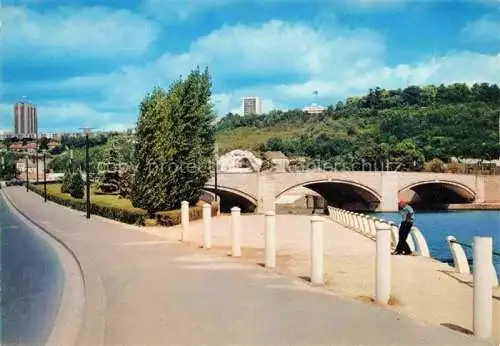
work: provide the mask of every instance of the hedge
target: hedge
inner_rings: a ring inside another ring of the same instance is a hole
[[[118,221],[129,224],[144,225],[147,217],[147,211],[138,210],[132,210],[115,207],[96,204],[91,202],[91,214],[100,216]],[[62,194],[58,194],[51,192],[47,192],[47,199],[55,203],[80,211],[86,211],[86,200],[84,199],[80,200],[71,198],[69,195]],[[29,189],[43,197],[44,193],[43,186],[29,184]]]
[[[157,224],[163,226],[172,226],[181,224],[181,210],[173,210],[160,212],[155,213],[156,219]],[[203,215],[203,206],[194,206],[189,208],[189,220],[192,221],[202,219]],[[212,216],[217,216],[217,206],[214,204],[212,204],[211,212]]]

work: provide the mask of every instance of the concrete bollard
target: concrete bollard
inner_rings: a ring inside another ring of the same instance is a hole
[[[204,233],[204,248],[206,249],[210,249],[211,247],[211,240],[212,236],[211,231],[211,216],[212,209],[211,205],[210,205],[206,203],[203,206],[203,211]]]
[[[369,235],[370,233],[370,229],[369,220],[368,216],[364,215],[363,218],[363,232],[365,235]]]
[[[387,224],[380,223],[376,233],[376,274],[375,297],[375,301],[382,304],[388,304],[391,291],[391,230],[389,225]]]
[[[231,253],[232,257],[241,257],[241,211],[239,207],[232,207],[231,210],[231,219],[232,225],[231,229],[232,231],[232,251]]]
[[[470,274],[470,268],[465,252],[463,248],[460,244],[456,243],[456,238],[452,236],[448,236],[447,239],[448,244],[453,257],[455,272],[463,274]]]
[[[181,204],[181,227],[182,225],[180,241],[185,241],[188,239],[189,221],[189,203],[186,201],[182,201]]]
[[[360,218],[359,214],[355,213],[354,216],[354,220],[355,228],[357,232],[361,232]]]
[[[416,227],[414,227],[416,226],[412,227],[412,234],[417,248],[420,256],[426,257],[430,257],[430,252],[425,238],[421,231]]]
[[[276,220],[274,211],[269,211],[265,213],[265,266],[268,268],[275,268],[276,264]]]
[[[493,309],[491,273],[492,267],[492,237],[474,237],[473,244],[473,279],[474,283],[473,300],[473,331],[476,336],[483,339],[489,339],[492,335]]]
[[[392,244],[395,248],[396,247],[399,241],[399,227],[394,222],[390,222],[391,230],[391,234]]]
[[[324,280],[324,269],[323,264],[324,258],[323,251],[324,253],[323,244],[323,222],[322,218],[314,215],[311,219],[311,260],[311,283],[316,284],[323,284]]]
[[[376,228],[375,218],[370,216],[368,216],[369,232],[370,235],[375,236],[376,236],[377,231]]]

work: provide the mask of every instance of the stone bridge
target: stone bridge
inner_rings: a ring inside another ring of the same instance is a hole
[[[327,200],[329,205],[349,209],[385,211],[397,211],[398,200],[401,196],[408,195],[414,203],[426,205],[444,205],[466,203],[491,203],[500,202],[500,176],[467,175],[446,173],[394,172],[355,172],[349,171],[337,172],[304,172],[282,173],[218,173],[217,194],[221,197],[221,202],[255,209],[259,212],[274,210],[276,199],[296,187],[304,186],[320,194]],[[214,177],[206,185],[205,190],[214,193],[215,189]]]

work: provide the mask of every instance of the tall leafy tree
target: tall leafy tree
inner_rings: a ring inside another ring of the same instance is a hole
[[[143,99],[140,108],[140,114],[137,126],[137,138],[136,155],[137,165],[132,193],[132,201],[134,206],[144,209],[151,213],[162,210],[178,208],[182,199],[194,203],[199,199],[202,188],[210,177],[213,164],[215,129],[213,123],[215,116],[210,102],[211,92],[211,79],[207,69],[203,73],[197,68],[190,73],[185,79],[180,79],[172,83],[168,92],[160,88],[156,88]]]
[[[145,96],[140,105],[140,113],[137,124],[136,131],[136,154],[137,164],[135,172],[135,183],[132,188],[131,195],[133,205],[151,212],[161,210],[164,204],[165,195],[164,186],[161,185],[162,172],[160,169],[161,162],[165,155],[171,154],[171,151],[161,152],[158,147],[161,141],[165,141],[168,134],[163,132],[161,128],[166,128],[165,124],[168,118],[167,113],[167,93],[161,88],[157,87]]]

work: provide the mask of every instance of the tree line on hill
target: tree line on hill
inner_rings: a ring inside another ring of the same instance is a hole
[[[497,159],[499,154],[498,135],[500,100],[500,88],[495,84],[475,84],[471,87],[461,83],[446,86],[411,86],[405,89],[387,90],[379,88],[371,89],[368,94],[360,97],[350,97],[334,106],[329,106],[324,113],[311,115],[297,109],[283,112],[275,110],[263,115],[240,116],[236,114],[229,114],[220,120],[217,126],[220,136],[228,135],[231,131],[241,127],[260,129],[303,128],[301,135],[290,135],[282,131],[277,131],[278,135],[269,138],[246,149],[258,151],[281,151],[289,156],[304,156],[321,159],[333,163],[354,167],[358,167],[363,163],[377,163],[390,161],[407,170],[420,170],[424,168],[424,162],[436,158],[447,162],[452,157],[480,158],[486,160]]]

